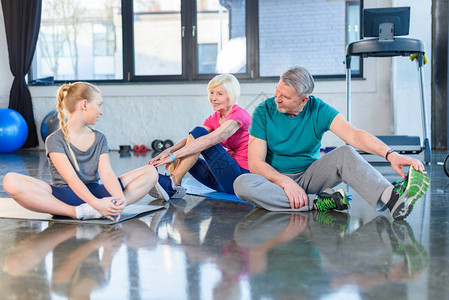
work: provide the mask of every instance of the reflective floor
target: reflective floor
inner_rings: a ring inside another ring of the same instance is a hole
[[[404,221],[391,223],[388,217],[377,214],[353,191],[352,209],[348,212],[287,214],[266,212],[244,203],[190,196],[182,200],[171,201],[168,209],[149,214],[114,226],[74,225],[36,221],[0,219],[0,299],[243,299],[448,299],[449,287],[449,179],[437,163],[444,160],[446,153],[434,153],[432,164],[427,166],[432,184],[424,199],[418,201],[412,214]],[[21,152],[14,154],[0,154],[0,183],[9,170],[48,180],[48,166],[43,152]],[[120,157],[119,153],[111,152],[111,158],[114,170],[120,174],[145,164],[152,155]],[[391,181],[400,178],[386,165],[376,167]],[[0,185],[0,197],[8,197]]]

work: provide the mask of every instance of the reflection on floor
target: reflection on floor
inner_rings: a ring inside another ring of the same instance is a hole
[[[104,299],[366,299],[444,299],[449,291],[449,205],[447,200],[449,192],[449,179],[437,161],[443,161],[447,153],[433,153],[434,162],[426,167],[431,178],[431,186],[424,199],[418,201],[412,214],[404,221],[390,223],[389,219],[373,211],[354,191],[351,211],[324,213],[315,211],[295,214],[271,213],[241,202],[223,201],[188,195],[184,200],[170,201],[169,208],[113,226],[60,224],[48,222],[4,219],[0,219],[0,261],[2,268],[0,275],[0,299],[48,299],[81,298]],[[48,180],[48,168],[44,152],[20,152],[15,154],[0,154],[0,184],[9,170]],[[111,158],[114,170],[120,174],[145,164],[151,156],[122,156],[112,151]],[[388,165],[376,166],[391,182],[399,178]],[[8,196],[0,185],[0,198]]]

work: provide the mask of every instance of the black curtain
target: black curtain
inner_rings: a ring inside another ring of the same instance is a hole
[[[9,108],[18,111],[26,120],[28,127],[28,137],[22,148],[34,147],[38,145],[38,137],[35,124],[31,96],[28,87],[25,81],[25,76],[29,71],[33,58],[39,33],[41,17],[42,0],[1,0],[5,25],[6,36],[8,47],[10,68],[14,78],[10,93]]]

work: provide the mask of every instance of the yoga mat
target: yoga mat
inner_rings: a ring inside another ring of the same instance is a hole
[[[182,185],[186,190],[186,194],[210,198],[231,201],[248,204],[248,202],[241,200],[234,194],[229,194],[222,192],[218,192],[214,190],[209,188],[198,181],[192,177],[183,178]]]
[[[76,224],[101,224],[106,225],[119,223],[142,215],[151,212],[166,208],[168,208],[168,202],[164,205],[138,204],[133,204],[126,207],[123,212],[119,221],[117,222],[105,218],[86,220],[77,220],[65,217],[57,217],[50,214],[33,212],[19,205],[16,201],[11,198],[0,198],[0,218],[7,219],[19,219],[26,220],[47,221]]]
[[[232,201],[243,203],[250,203],[240,199],[234,194],[229,194],[222,192],[218,192],[204,185],[192,177],[183,178],[182,185],[186,190],[186,193],[192,195],[206,197],[210,198],[217,199]],[[352,193],[346,191],[346,196],[348,197],[348,201],[352,201]]]

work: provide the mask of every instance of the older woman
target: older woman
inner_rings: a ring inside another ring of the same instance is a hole
[[[214,77],[207,86],[210,104],[215,112],[205,120],[202,127],[196,127],[190,132],[188,137],[166,150],[148,162],[156,167],[166,164],[168,168],[170,175],[159,174],[158,184],[150,191],[150,195],[156,198],[163,198],[167,200],[171,198],[183,198],[187,192],[181,185],[182,179],[187,172],[200,182],[208,187],[221,192],[234,193],[233,182],[240,174],[249,173],[247,153],[248,147],[248,129],[252,118],[247,111],[236,104],[240,94],[240,86],[238,81],[232,74],[222,74]],[[200,158],[200,153],[204,159]]]

